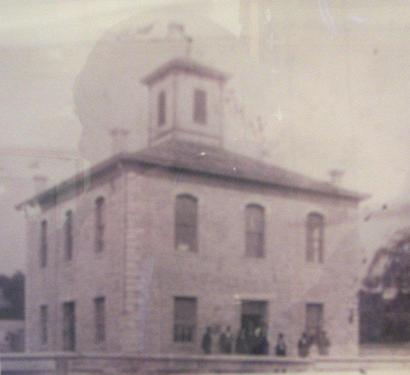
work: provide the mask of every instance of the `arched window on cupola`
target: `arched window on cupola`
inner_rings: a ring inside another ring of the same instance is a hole
[[[157,115],[158,117],[158,126],[164,126],[166,122],[166,95],[165,91],[161,91],[158,95],[158,111]]]

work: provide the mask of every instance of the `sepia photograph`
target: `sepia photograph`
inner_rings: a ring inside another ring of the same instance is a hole
[[[106,375],[365,374],[409,374],[410,365],[410,0],[0,0],[0,375]]]

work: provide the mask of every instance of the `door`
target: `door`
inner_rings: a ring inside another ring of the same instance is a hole
[[[241,312],[241,328],[245,330],[246,333],[253,333],[256,328],[266,328],[266,319],[267,303],[263,301],[242,301]]]
[[[68,351],[75,351],[75,341],[76,337],[75,330],[75,302],[67,302],[63,304],[63,350]]]

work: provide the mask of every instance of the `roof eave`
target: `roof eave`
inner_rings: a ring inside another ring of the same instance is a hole
[[[332,197],[336,197],[353,200],[359,202],[370,198],[371,194],[360,193],[344,189],[336,189],[333,191],[325,191],[317,189],[305,187],[301,187],[265,181],[244,176],[240,176],[228,175],[216,172],[209,172],[191,168],[184,166],[177,166],[171,161],[164,162],[157,160],[144,160],[131,154],[129,156],[128,161],[134,162],[147,165],[158,166],[167,169],[175,169],[207,175],[251,182],[266,185],[273,187],[292,190],[329,196]]]
[[[213,68],[198,63],[192,60],[188,62],[183,60],[176,59],[162,65],[156,69],[152,72],[148,74],[139,81],[146,85],[150,85],[171,71],[176,70],[186,70],[207,76],[220,81],[225,82],[230,78],[230,75],[226,73]]]
[[[16,210],[20,210],[27,206],[33,206],[45,201],[50,197],[54,197],[59,193],[66,191],[73,188],[79,183],[84,181],[85,177],[92,178],[99,174],[111,169],[122,163],[128,162],[156,166],[167,169],[177,169],[196,173],[245,181],[261,184],[279,188],[316,194],[353,200],[358,202],[366,200],[370,198],[370,194],[357,193],[352,191],[336,189],[333,191],[322,191],[318,189],[301,187],[269,182],[243,176],[226,175],[222,173],[197,170],[187,167],[174,165],[172,162],[164,163],[160,161],[154,161],[144,160],[131,153],[120,153],[107,160],[104,161],[85,171],[81,172],[70,178],[54,186],[15,206]]]
[[[125,160],[127,155],[124,153],[120,153],[84,171],[80,172],[73,176],[51,187],[16,205],[15,208],[17,210],[22,210],[26,206],[33,206],[42,202],[46,200],[50,197],[56,196],[57,193],[60,193],[72,188],[80,182],[84,181],[85,177],[91,178],[99,174],[116,166]]]

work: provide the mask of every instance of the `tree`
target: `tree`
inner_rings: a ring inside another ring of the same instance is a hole
[[[0,310],[0,319],[24,319],[24,289],[25,277],[23,273],[18,271],[10,277],[4,275],[0,275],[0,288],[2,288],[4,297],[10,305]]]
[[[397,232],[386,246],[379,249],[376,253],[370,265],[366,276],[363,282],[363,286],[369,291],[379,291],[390,298],[394,298],[398,294],[410,294],[410,227]]]

